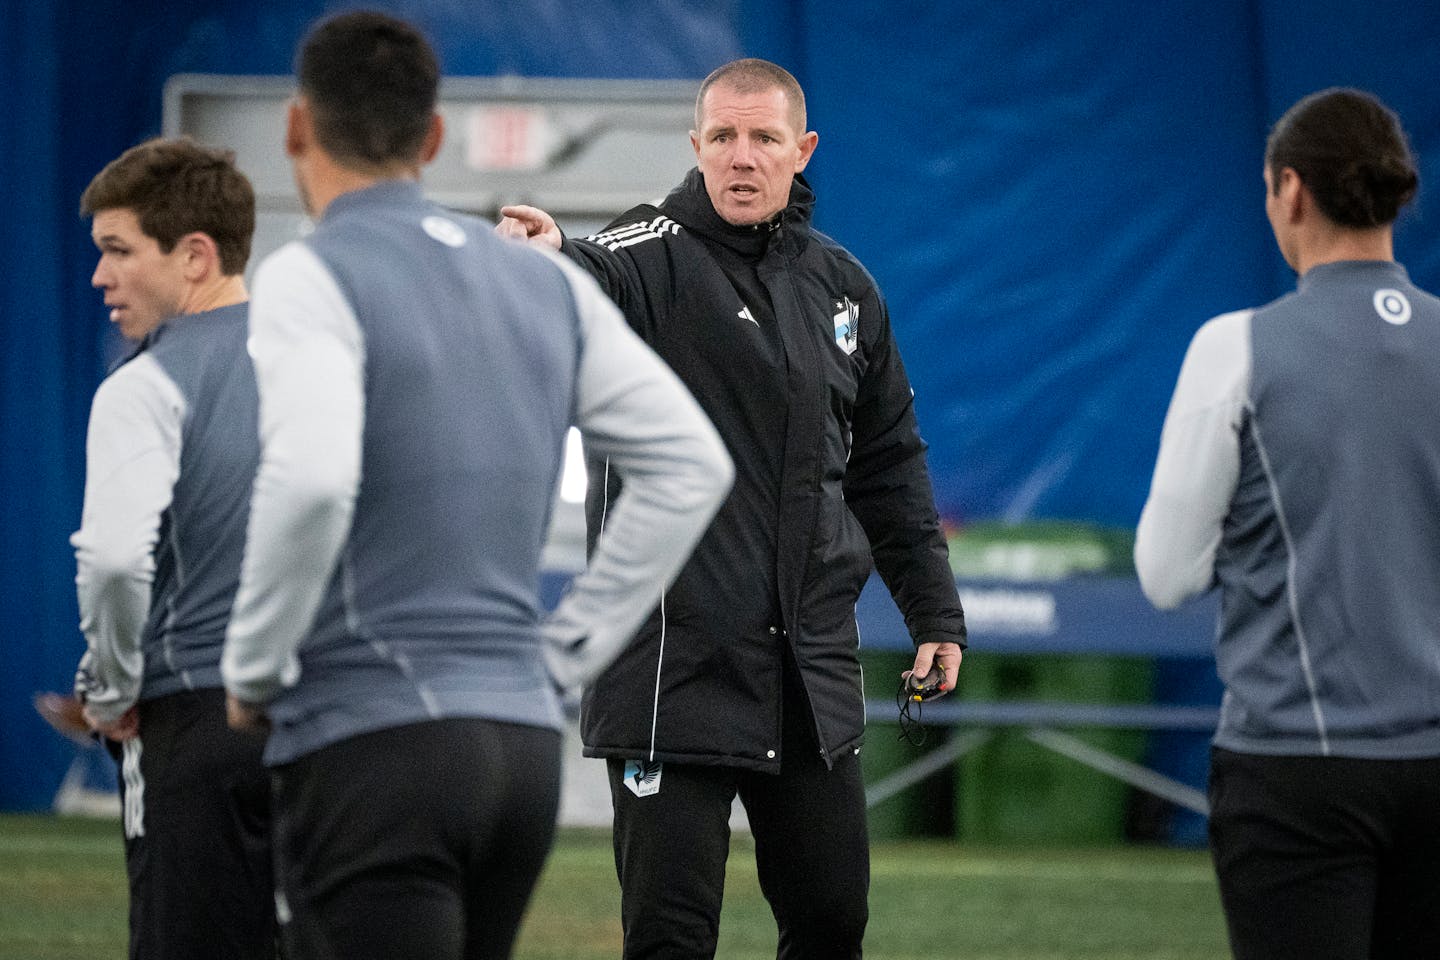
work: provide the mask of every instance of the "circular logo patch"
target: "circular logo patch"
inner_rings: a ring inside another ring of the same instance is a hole
[[[458,248],[466,244],[466,236],[464,230],[456,223],[443,217],[432,215],[423,219],[421,224],[426,233],[434,239],[453,248]]]
[[[1375,291],[1373,299],[1374,308],[1382,319],[1394,325],[1403,325],[1411,319],[1412,313],[1411,304],[1401,291],[1386,288]]]

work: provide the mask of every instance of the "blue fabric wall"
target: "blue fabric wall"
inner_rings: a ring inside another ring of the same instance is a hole
[[[1129,527],[1143,503],[1165,406],[1189,336],[1209,315],[1273,300],[1294,282],[1274,248],[1263,211],[1261,177],[1264,136],[1283,110],[1305,93],[1334,84],[1368,87],[1401,111],[1424,161],[1422,180],[1440,185],[1440,104],[1426,75],[1440,59],[1440,7],[1392,0],[1315,3],[1284,0],[1169,0],[1165,3],[955,0],[944,4],[806,3],[801,56],[814,125],[821,135],[814,173],[825,227],[861,255],[886,290],[916,391],[942,511],[953,519],[1076,518]],[[1440,286],[1440,202],[1425,187],[1420,204],[1401,224],[1397,253],[1423,285]]]
[[[788,65],[806,87],[820,146],[811,170],[821,226],[857,252],[883,284],[911,373],[942,510],[951,520],[1067,518],[1130,526],[1142,504],[1165,404],[1188,337],[1211,314],[1272,299],[1292,283],[1267,234],[1259,179],[1265,129],[1298,96],[1335,83],[1372,88],[1402,113],[1422,159],[1422,200],[1398,230],[1398,254],[1421,284],[1440,290],[1440,218],[1430,185],[1440,183],[1440,99],[1433,95],[1440,11],[1404,0],[1235,0],[946,2],[763,0],[412,0],[385,5],[425,26],[451,75],[697,78],[731,57],[760,54]],[[94,259],[75,205],[87,180],[117,152],[160,129],[161,85],[173,72],[288,73],[294,42],[312,18],[336,6],[311,0],[252,0],[190,5],[145,0],[0,1],[0,77],[8,96],[0,132],[0,366],[0,658],[0,808],[38,808],[50,802],[69,751],[35,716],[27,701],[34,690],[66,688],[79,650],[68,535],[78,523],[86,410],[101,369],[105,315],[88,282]]]

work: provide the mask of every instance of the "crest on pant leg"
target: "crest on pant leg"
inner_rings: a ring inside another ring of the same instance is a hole
[[[663,764],[659,761],[627,760],[624,771],[624,781],[627,788],[638,797],[654,795],[660,791]]]

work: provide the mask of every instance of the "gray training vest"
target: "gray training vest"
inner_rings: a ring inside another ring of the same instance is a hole
[[[141,642],[145,665],[140,700],[148,700],[185,690],[221,688],[220,657],[237,586],[249,512],[251,488],[258,465],[257,394],[253,368],[246,350],[248,305],[242,304],[173,318],[153,332],[143,348],[181,392],[186,404],[181,430],[181,458],[172,503],[162,515],[150,611]]]
[[[311,632],[300,645],[301,680],[272,703],[267,763],[279,763],[360,733],[445,717],[481,718],[560,729],[562,714],[544,666],[539,641],[539,563],[573,405],[581,345],[580,321],[571,290],[559,267],[536,252],[494,236],[489,225],[451,213],[424,200],[414,182],[389,182],[337,198],[306,242],[332,274],[358,321],[364,344],[365,413],[361,478],[353,522]]]
[[[1297,291],[1255,312],[1250,323],[1252,374],[1241,432],[1240,476],[1215,563],[1222,591],[1222,621],[1216,661],[1227,689],[1216,745],[1247,753],[1391,758],[1440,756],[1440,428],[1440,300],[1412,285],[1402,265],[1358,260],[1319,265],[1300,278]]]

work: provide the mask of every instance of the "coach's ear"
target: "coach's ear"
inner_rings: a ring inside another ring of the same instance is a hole
[[[814,131],[808,131],[797,139],[794,167],[794,172],[799,173],[803,171],[812,157],[818,143],[818,133]]]

